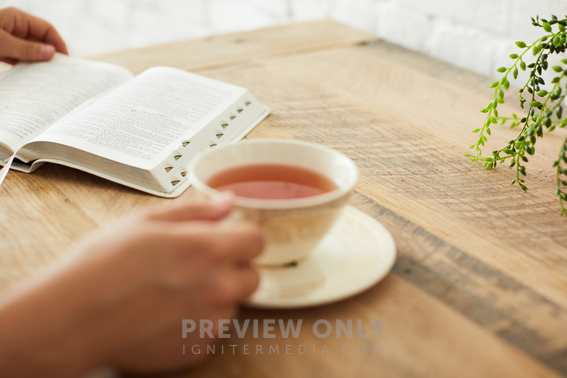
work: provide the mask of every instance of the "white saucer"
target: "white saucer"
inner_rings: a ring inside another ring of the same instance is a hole
[[[380,281],[391,269],[395,260],[396,252],[394,241],[388,231],[375,219],[352,207],[346,206],[334,227],[315,249],[309,257],[293,266],[271,268],[263,267],[259,268],[261,278],[259,288],[249,299],[245,305],[250,307],[280,309],[309,307],[338,301],[362,292]]]

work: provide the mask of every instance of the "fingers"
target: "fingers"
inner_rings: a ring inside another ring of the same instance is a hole
[[[53,58],[55,51],[67,54],[68,52],[64,41],[52,25],[43,20],[25,13],[15,8],[8,8],[0,10],[0,59],[4,60],[9,59],[15,60],[38,61],[48,60]]]
[[[209,259],[215,263],[245,263],[258,256],[262,251],[264,247],[264,238],[259,228],[252,223],[244,222],[239,222],[226,227],[218,225],[211,227],[197,227],[194,223],[190,229],[181,225],[170,229],[179,244],[190,250],[197,251],[202,251]]]
[[[0,30],[0,57],[29,61],[41,61],[50,60],[55,55],[55,47],[51,45],[24,40],[16,37],[3,30]]]
[[[32,38],[37,40],[54,46],[56,51],[61,53],[68,54],[68,51],[65,43],[62,38],[53,26],[49,23],[41,19],[27,14],[22,12],[27,19],[28,26],[28,30],[29,34],[25,38]]]
[[[217,247],[227,259],[237,262],[246,262],[258,256],[263,251],[265,243],[263,235],[258,227],[252,223],[244,222],[240,222],[218,231],[220,233],[224,236],[217,239]]]
[[[180,203],[163,209],[151,211],[146,217],[151,220],[175,222],[182,222],[196,220],[207,220],[216,221],[224,218],[233,210],[233,196],[229,194],[223,194],[206,203]]]

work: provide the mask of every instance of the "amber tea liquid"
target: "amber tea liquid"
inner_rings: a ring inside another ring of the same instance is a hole
[[[337,185],[331,179],[311,170],[290,165],[274,164],[253,164],[235,167],[219,172],[208,180],[207,185],[220,191],[230,190],[240,197],[260,199],[295,199],[318,195],[337,189]]]

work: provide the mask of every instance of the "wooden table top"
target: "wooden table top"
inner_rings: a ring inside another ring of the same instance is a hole
[[[379,339],[320,339],[306,331],[297,339],[225,339],[224,346],[237,345],[236,353],[216,354],[202,366],[171,376],[188,377],[399,377],[433,376],[510,377],[556,376],[567,372],[567,219],[559,219],[559,205],[554,195],[555,174],[551,167],[565,134],[554,132],[539,141],[537,155],[528,163],[527,194],[509,184],[515,173],[505,167],[487,171],[462,156],[476,139],[471,130],[483,124],[484,115],[479,112],[491,99],[490,79],[387,43],[378,38],[327,20],[167,44],[91,57],[125,66],[136,73],[155,65],[170,65],[246,87],[263,103],[271,107],[273,113],[248,136],[305,140],[325,144],[350,156],[360,168],[360,180],[349,204],[376,218],[391,232],[397,245],[398,257],[392,273],[370,290],[340,303],[302,310],[275,311],[242,309],[240,319],[303,319],[306,330],[318,319],[363,319],[366,333],[373,332],[369,319],[386,319]],[[147,195],[63,166],[47,165],[32,174],[10,172],[0,192],[0,288],[16,283],[65,253],[70,244],[89,231],[140,206],[149,206],[171,201]],[[280,345],[280,354],[244,354],[242,345],[250,345],[251,351],[255,345]],[[516,133],[504,127],[493,129],[492,140],[502,145]],[[359,354],[355,348],[361,345],[382,347],[382,353]],[[305,355],[297,355],[299,344],[309,348]],[[345,344],[352,345],[351,355],[341,352]],[[282,352],[287,344],[292,345],[292,356]],[[193,196],[191,188],[176,202]],[[501,113],[515,109],[502,107]]]

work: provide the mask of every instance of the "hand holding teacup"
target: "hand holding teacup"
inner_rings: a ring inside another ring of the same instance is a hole
[[[200,192],[208,196],[213,196],[224,190],[232,190],[235,195],[235,216],[254,222],[262,229],[267,243],[265,251],[255,261],[261,265],[284,265],[304,259],[329,231],[340,213],[357,180],[358,172],[356,167],[350,159],[338,151],[316,144],[298,141],[259,139],[217,148],[200,156],[193,161],[191,168],[193,186]]]

